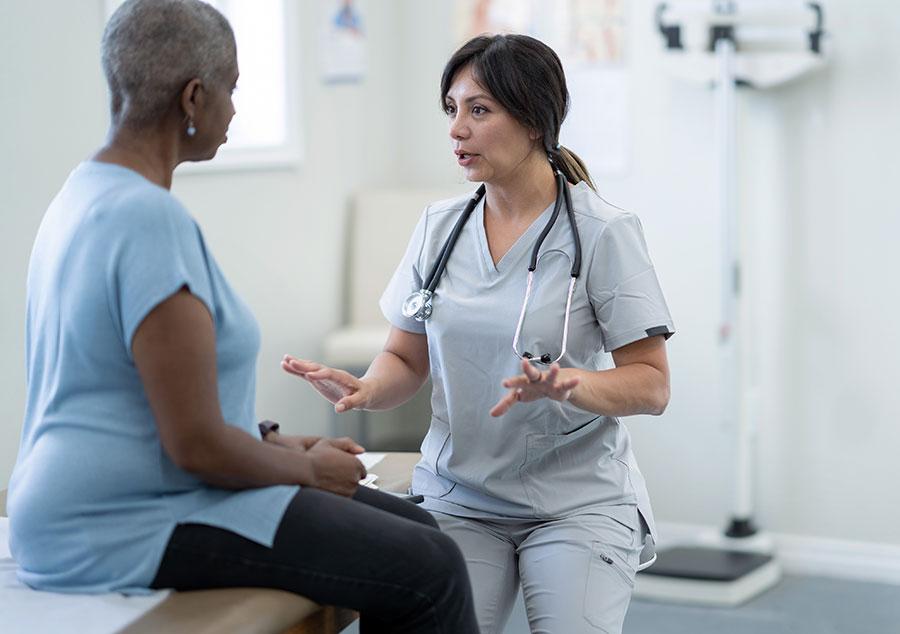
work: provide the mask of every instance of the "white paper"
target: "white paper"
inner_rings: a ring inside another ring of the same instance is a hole
[[[365,452],[356,456],[363,464],[368,471],[376,464],[382,460],[386,455],[386,453],[381,453]]]
[[[359,485],[374,489],[380,488],[374,483],[378,477],[376,474],[370,473],[367,476],[359,481]]]

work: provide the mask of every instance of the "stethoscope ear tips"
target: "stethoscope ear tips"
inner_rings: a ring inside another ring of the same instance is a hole
[[[551,363],[551,355],[546,353],[542,355],[540,359],[541,363],[548,365]]]

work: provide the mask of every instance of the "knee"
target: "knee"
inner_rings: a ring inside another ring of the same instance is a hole
[[[439,530],[439,526],[432,514],[419,506],[410,503],[412,508],[409,511],[409,518],[419,523]]]
[[[406,562],[411,566],[407,580],[410,600],[405,603],[410,612],[412,618],[422,622],[427,621],[432,624],[443,623],[441,631],[456,632],[476,632],[472,592],[464,558],[459,548],[451,538],[437,529],[421,527],[413,534],[408,534],[404,544],[414,555]],[[438,631],[423,627],[414,631]]]
[[[428,531],[428,548],[424,558],[427,563],[429,576],[448,589],[466,588],[470,585],[465,560],[461,551],[453,539],[446,534],[438,530]]]

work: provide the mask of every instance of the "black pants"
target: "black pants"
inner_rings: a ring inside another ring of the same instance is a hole
[[[277,588],[300,594],[320,604],[336,605],[360,611],[360,632],[478,634],[467,568],[457,545],[439,530],[431,515],[412,504],[385,493],[361,487],[352,500],[315,489],[303,488],[288,505],[271,549],[224,529],[198,524],[182,524],[175,528],[151,588],[185,590],[237,587]]]

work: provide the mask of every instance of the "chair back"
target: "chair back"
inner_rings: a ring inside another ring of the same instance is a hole
[[[370,188],[359,191],[354,197],[348,219],[347,262],[344,303],[346,307],[345,322],[350,327],[378,326],[385,323],[378,304],[380,297],[404,254],[414,228],[425,207],[433,202],[466,194],[475,189],[472,184],[466,183],[455,187],[428,189],[402,188]]]

